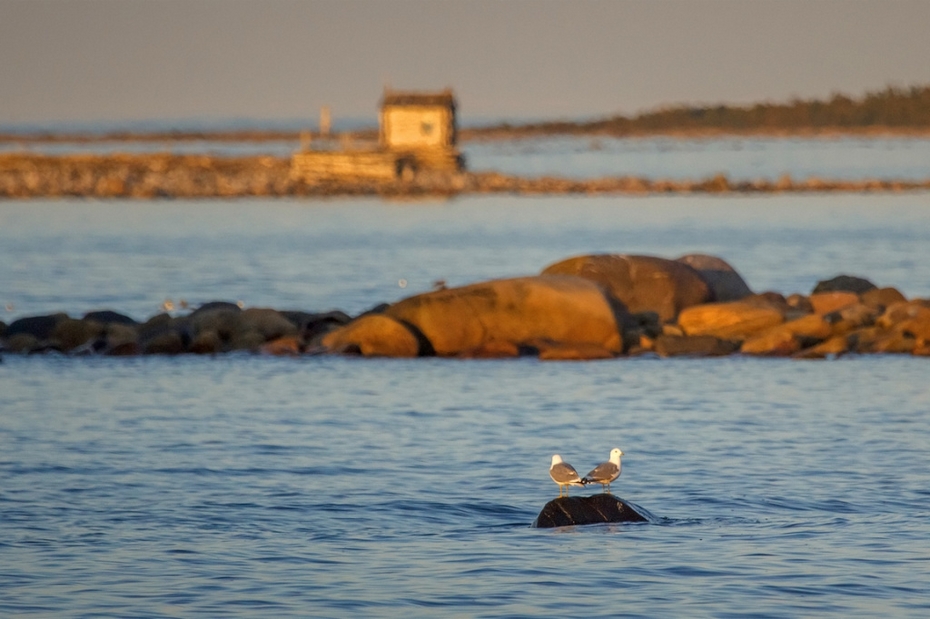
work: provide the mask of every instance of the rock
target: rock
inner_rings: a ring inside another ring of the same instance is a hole
[[[812,347],[802,350],[793,356],[794,358],[803,359],[820,359],[839,356],[849,352],[849,338],[845,335],[835,335],[823,342]]]
[[[822,315],[831,313],[843,308],[860,302],[859,295],[855,293],[844,291],[834,291],[832,292],[812,293],[808,299],[814,313]]]
[[[844,275],[840,275],[828,280],[819,281],[811,293],[844,291],[861,294],[878,287],[866,279],[854,276]]]
[[[424,350],[418,337],[404,323],[382,314],[369,314],[360,317],[346,325],[328,333],[322,339],[321,344],[330,352],[344,354],[360,354],[367,357],[375,356],[396,357],[415,357],[430,351]]]
[[[569,344],[554,342],[533,342],[534,346],[538,351],[538,358],[541,360],[552,361],[572,361],[609,359],[617,356],[601,346],[581,343]]]
[[[223,345],[217,332],[213,330],[205,329],[196,334],[187,348],[186,352],[197,354],[215,354],[221,352]]]
[[[691,254],[678,258],[677,260],[695,269],[709,286],[713,296],[711,300],[719,302],[733,301],[742,299],[753,294],[744,280],[732,266],[719,257],[701,254]]]
[[[784,314],[782,310],[769,304],[757,301],[744,301],[723,303],[712,303],[687,308],[680,313],[678,320],[678,325],[686,335],[710,335],[721,339],[738,340],[742,341],[764,329],[783,322]]]
[[[296,336],[299,328],[291,322],[286,316],[274,309],[260,308],[250,308],[240,312],[239,317],[240,328],[249,331],[257,331],[267,341],[289,336]]]
[[[567,345],[595,345],[615,354],[622,353],[622,309],[614,305],[600,286],[588,280],[573,276],[546,275],[533,277],[496,280],[421,294],[402,300],[386,309],[383,315],[394,319],[421,333],[438,356],[453,356],[481,349],[491,343],[504,342],[520,348],[541,340]]]
[[[104,354],[120,355],[141,354],[137,329],[128,325],[114,322],[109,324],[106,329]]]
[[[142,346],[143,354],[163,354],[174,355],[184,353],[187,347],[182,334],[177,331],[171,330],[166,330],[148,339]]]
[[[862,354],[905,354],[912,353],[917,345],[916,339],[897,330],[886,329],[876,326],[869,326],[854,331],[848,335],[847,342],[851,351]]]
[[[786,300],[787,305],[793,310],[800,312],[804,314],[809,314],[815,312],[809,298],[809,297],[796,293],[787,297]]]
[[[833,327],[821,315],[811,314],[794,320],[770,327],[752,336],[744,341],[740,349],[741,353],[751,355],[776,356],[789,356],[805,348],[812,346],[830,337],[833,333]]]
[[[213,332],[222,343],[230,342],[236,335],[245,330],[243,323],[240,319],[241,309],[237,307],[233,308],[218,306],[210,309],[201,308],[189,315],[188,319],[190,324],[192,336],[196,339],[201,334],[205,332]]]
[[[32,334],[20,332],[5,338],[3,348],[6,352],[28,354],[37,351],[40,347],[39,340]]]
[[[64,313],[57,313],[49,315],[26,317],[15,320],[8,325],[4,333],[4,338],[9,338],[19,334],[28,334],[40,341],[50,339],[53,331],[58,324],[64,320],[69,319],[68,315]]]
[[[277,356],[295,356],[300,355],[303,351],[303,345],[300,339],[296,336],[284,336],[265,343],[259,349],[261,354]]]
[[[889,329],[900,323],[911,319],[922,313],[924,309],[930,309],[930,301],[926,301],[919,299],[890,304],[885,310],[874,322],[879,326]]]
[[[647,518],[641,514],[630,504],[610,494],[603,493],[584,497],[563,497],[551,500],[543,508],[535,521],[533,526],[537,528],[547,528],[605,523],[631,523],[648,522]]]
[[[674,357],[678,356],[701,357],[723,356],[731,354],[739,348],[739,342],[723,339],[709,335],[684,336],[661,334],[654,340],[653,347],[656,353],[662,357]]]
[[[234,312],[242,311],[239,304],[225,301],[211,301],[201,305],[189,315],[193,317],[203,313],[218,310],[228,310]]]
[[[908,310],[902,319],[895,326],[898,330],[919,340],[930,341],[930,307],[919,303],[909,304]]]
[[[897,289],[890,287],[878,288],[866,291],[860,295],[861,302],[871,307],[874,307],[882,311],[893,304],[907,301],[906,297]]]
[[[857,302],[827,314],[823,317],[826,322],[830,324],[834,335],[836,335],[848,333],[856,329],[874,324],[880,313],[879,309]]]
[[[539,353],[538,349],[519,346],[511,342],[497,341],[492,341],[485,342],[477,348],[460,352],[457,356],[461,358],[487,359],[504,358],[513,358],[521,356],[537,356]]]
[[[625,306],[629,313],[655,312],[662,322],[672,321],[682,309],[712,300],[711,288],[697,270],[682,262],[647,256],[603,254],[573,257],[548,266],[542,271],[542,275],[575,275],[598,283]]]
[[[106,325],[117,324],[131,326],[139,325],[137,321],[130,317],[114,311],[106,310],[89,312],[83,316],[83,320],[88,321],[92,321]]]
[[[329,312],[317,313],[312,313],[300,311],[284,311],[280,313],[293,323],[297,328],[301,338],[306,342],[318,340],[326,333],[346,324],[352,320],[350,316],[340,310],[334,310]]]
[[[94,339],[103,335],[105,328],[102,324],[93,321],[79,320],[69,318],[59,322],[52,331],[50,339],[56,346],[60,350],[66,352],[77,348]]]

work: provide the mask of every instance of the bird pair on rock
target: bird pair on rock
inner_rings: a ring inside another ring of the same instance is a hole
[[[610,493],[610,483],[619,477],[621,470],[621,457],[624,453],[618,448],[613,448],[610,453],[608,461],[600,463],[582,479],[572,465],[563,461],[558,454],[553,455],[549,471],[551,478],[559,485],[560,499],[563,495],[563,487],[568,497],[568,486],[583,486],[594,483],[600,483],[605,492]]]

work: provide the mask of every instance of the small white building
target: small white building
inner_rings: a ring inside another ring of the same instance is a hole
[[[379,116],[379,136],[377,145],[358,145],[337,150],[318,150],[306,149],[295,154],[292,160],[292,175],[309,181],[324,180],[413,180],[419,175],[432,172],[451,173],[462,171],[465,162],[456,147],[457,137],[456,102],[451,89],[436,92],[384,91]]]

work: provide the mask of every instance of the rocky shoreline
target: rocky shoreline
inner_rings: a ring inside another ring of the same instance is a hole
[[[52,353],[117,356],[197,354],[218,354],[241,350],[272,355],[312,355],[327,354],[378,357],[514,358],[531,355],[543,360],[596,360],[646,355],[703,357],[735,354],[806,359],[832,358],[848,354],[904,354],[930,357],[930,299],[909,299],[893,287],[880,288],[864,278],[842,275],[820,282],[809,294],[754,293],[735,269],[720,258],[695,253],[674,260],[652,256],[600,254],[571,257],[548,266],[537,275],[489,281],[414,295],[352,317],[341,311],[313,312],[241,307],[227,302],[210,302],[184,315],[158,314],[142,322],[111,310],[95,311],[76,319],[64,313],[19,318],[7,325],[0,321],[0,352],[19,354]]]
[[[732,181],[723,175],[697,180],[668,180],[631,177],[616,177],[582,180],[551,177],[529,178],[506,175],[494,172],[422,173],[412,180],[380,181],[359,179],[309,182],[293,175],[290,159],[270,156],[239,157],[157,154],[67,155],[57,156],[22,153],[0,154],[0,199],[15,199],[71,197],[103,199],[286,197],[382,196],[386,197],[451,196],[473,194],[514,194],[521,195],[570,194],[602,195],[699,194],[817,192],[893,192],[930,190],[930,179],[915,181],[887,179],[868,179],[848,181],[813,178],[798,180],[785,176],[778,180]]]

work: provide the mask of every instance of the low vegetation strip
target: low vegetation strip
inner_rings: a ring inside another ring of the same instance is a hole
[[[0,155],[0,199],[67,197],[150,199],[155,198],[203,198],[315,196],[444,196],[499,193],[536,195],[545,194],[628,194],[633,195],[691,193],[861,192],[930,190],[930,180],[865,179],[852,181],[812,178],[797,180],[786,176],[776,181],[765,180],[735,181],[721,175],[699,180],[653,179],[627,176],[582,180],[553,177],[526,178],[490,172],[434,173],[420,175],[410,180],[388,180],[354,179],[309,181],[293,175],[290,159],[274,157],[220,157],[201,155],[144,154],[76,155],[57,156],[13,153]]]

